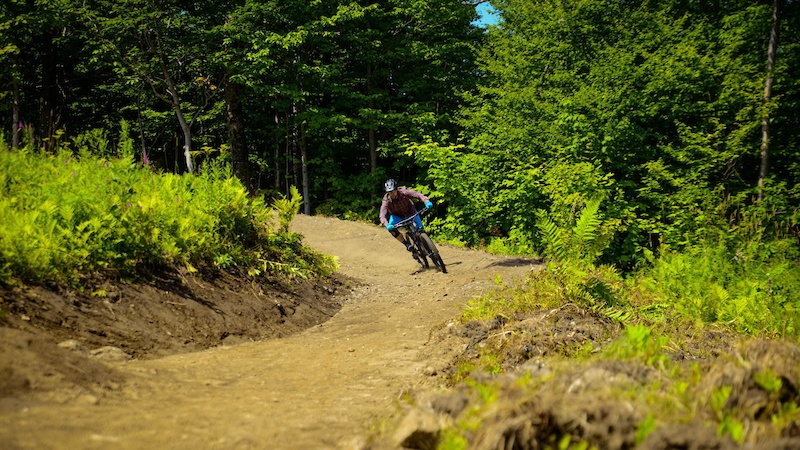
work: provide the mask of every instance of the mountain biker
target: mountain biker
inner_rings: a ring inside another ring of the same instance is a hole
[[[394,228],[394,224],[414,215],[417,211],[412,199],[415,198],[423,202],[426,208],[432,208],[433,204],[426,196],[416,191],[403,187],[398,187],[395,179],[389,179],[384,183],[385,193],[381,205],[379,218],[381,223],[399,242],[403,243],[406,248],[409,252],[413,252],[412,246],[399,231]],[[422,229],[422,222],[419,216],[415,216],[414,221],[417,227]]]

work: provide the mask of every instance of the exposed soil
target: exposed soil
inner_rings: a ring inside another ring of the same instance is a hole
[[[226,274],[215,277],[177,273],[143,284],[91,286],[80,292],[21,286],[0,293],[0,449],[358,449],[435,448],[444,426],[478,420],[482,424],[469,438],[473,449],[519,449],[564,448],[567,442],[602,449],[734,449],[742,447],[715,429],[714,417],[701,407],[676,423],[659,424],[643,441],[636,435],[650,412],[619,392],[640,396],[682,392],[679,381],[640,361],[588,358],[610,346],[623,328],[608,317],[568,304],[556,309],[459,325],[453,319],[470,299],[539,270],[538,262],[439,245],[449,273],[419,269],[408,253],[382,228],[330,218],[298,216],[291,225],[310,246],[340,259],[340,274],[329,280],[254,283],[246,277]],[[800,404],[800,349],[788,343],[742,339],[721,329],[706,327],[673,338],[665,348],[672,363],[704,375],[691,382],[694,395],[708,399],[724,386],[731,391],[720,413],[745,412],[741,422],[761,439],[748,447],[757,450],[800,448],[800,411],[783,411],[781,405]],[[493,386],[493,406],[476,417],[469,406],[483,401],[469,383]],[[490,362],[503,373],[497,376],[463,367],[485,367],[484,350],[497,358]],[[768,373],[781,383],[768,393],[763,376]],[[696,404],[685,399],[663,404],[667,409]],[[789,423],[775,434],[774,416]]]
[[[445,367],[449,356],[426,353],[431,330],[441,328],[469,299],[494,287],[497,274],[509,281],[537,267],[534,261],[502,257],[445,246],[439,248],[450,272],[420,271],[411,257],[391,236],[379,227],[329,218],[297,216],[292,225],[312,248],[340,257],[340,275],[327,282],[255,283],[231,274],[214,279],[177,273],[146,284],[95,286],[79,292],[22,287],[0,291],[3,325],[0,329],[0,444],[3,449],[90,448],[213,448],[296,449],[358,447],[364,444],[366,431],[379,429],[396,409],[398,396],[434,377],[429,367]]]

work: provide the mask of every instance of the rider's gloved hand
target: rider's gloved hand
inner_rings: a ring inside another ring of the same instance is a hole
[[[425,207],[429,209],[431,209],[433,206],[432,202],[429,201],[425,203]]]
[[[387,224],[386,227],[387,230],[390,231],[394,229],[395,228],[394,225],[390,224]]]

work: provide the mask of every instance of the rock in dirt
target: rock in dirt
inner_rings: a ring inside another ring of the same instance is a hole
[[[94,350],[90,351],[90,355],[96,358],[108,361],[126,361],[131,359],[131,356],[126,353],[118,347],[109,346],[105,346]]]
[[[394,440],[397,447],[413,449],[431,449],[436,448],[439,434],[441,430],[441,426],[437,417],[432,411],[414,409],[405,416],[395,431],[394,436]]]
[[[58,344],[58,347],[78,353],[84,355],[89,355],[89,351],[87,347],[80,342],[76,340],[66,340]]]

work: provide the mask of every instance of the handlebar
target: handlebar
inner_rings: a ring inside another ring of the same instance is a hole
[[[430,210],[426,207],[416,212],[414,215],[413,215],[393,225],[395,228],[406,227],[410,225],[417,216],[422,217]]]

